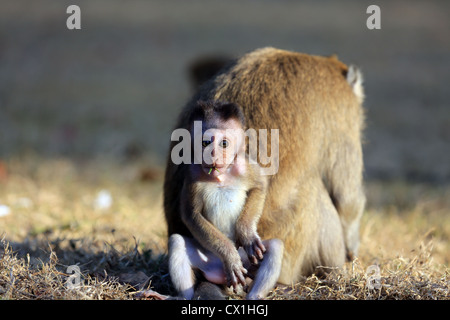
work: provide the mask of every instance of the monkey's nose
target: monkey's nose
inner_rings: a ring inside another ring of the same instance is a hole
[[[218,152],[216,157],[213,152],[211,155],[212,163],[212,165],[213,167],[218,168],[222,168],[226,166],[225,162],[223,158],[221,158],[221,153]]]

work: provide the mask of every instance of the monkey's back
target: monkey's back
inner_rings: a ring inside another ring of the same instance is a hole
[[[270,146],[270,129],[279,129],[279,170],[272,180],[272,185],[281,180],[284,186],[287,182],[307,175],[324,173],[335,160],[331,150],[349,140],[360,142],[360,134],[363,124],[363,109],[346,79],[348,67],[334,57],[322,57],[270,48],[263,48],[247,54],[224,70],[213,80],[204,86],[197,99],[213,99],[234,102],[243,108],[247,121],[247,128],[268,130],[268,142]],[[277,194],[277,188],[272,188],[272,193],[280,205],[291,196],[287,194]]]

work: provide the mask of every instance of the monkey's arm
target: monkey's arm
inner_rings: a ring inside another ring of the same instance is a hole
[[[245,279],[244,275],[248,272],[243,266],[238,252],[233,242],[205,218],[202,214],[202,201],[196,198],[195,192],[190,192],[192,188],[186,188],[182,193],[186,196],[182,200],[181,216],[183,221],[186,225],[196,240],[206,249],[218,256],[223,262],[228,281],[235,289],[238,283],[245,285]],[[188,201],[189,197],[192,201]]]
[[[266,189],[265,185],[253,188],[248,191],[247,199],[242,212],[236,224],[236,242],[243,247],[252,263],[257,265],[259,259],[263,259],[263,254],[266,250],[257,232],[257,225],[264,207]]]

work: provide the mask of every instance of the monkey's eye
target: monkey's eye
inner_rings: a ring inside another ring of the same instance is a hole
[[[222,148],[227,148],[229,145],[229,141],[224,139],[225,140],[222,140],[220,144]]]
[[[212,141],[204,140],[202,142],[202,146],[205,147],[206,147],[210,144],[211,144]]]

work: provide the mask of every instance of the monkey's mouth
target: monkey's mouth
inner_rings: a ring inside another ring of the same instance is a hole
[[[213,167],[210,167],[210,168],[208,172],[209,176],[210,175],[213,169]],[[214,170],[218,171],[219,173],[220,171],[218,169],[214,167]]]
[[[212,177],[217,177],[227,172],[228,166],[203,166],[203,171],[208,175]]]

